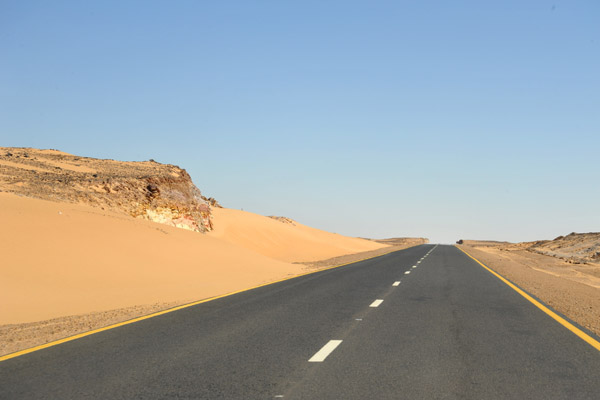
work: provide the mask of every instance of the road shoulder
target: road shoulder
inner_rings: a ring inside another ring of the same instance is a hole
[[[584,276],[573,274],[569,270],[569,264],[551,257],[535,254],[530,255],[519,252],[508,252],[493,248],[483,248],[464,245],[460,247],[491,268],[526,291],[578,324],[596,334],[600,336],[600,288],[592,286],[595,281],[592,276]]]

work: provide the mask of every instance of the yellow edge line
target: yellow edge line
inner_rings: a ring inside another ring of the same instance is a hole
[[[414,245],[403,249],[395,250],[382,254],[358,260],[313,271],[300,274],[290,277],[239,290],[232,292],[185,304],[168,309],[128,320],[89,331],[78,334],[12,353],[0,357],[0,362],[43,349],[91,335],[97,333],[112,329],[144,320],[186,308],[243,292],[269,285],[328,270],[371,259],[389,254],[397,251],[401,251],[419,245]]]
[[[600,343],[584,332],[536,300],[512,283],[485,265],[466,251],[456,245],[456,247],[476,262],[495,276],[537,307],[562,325],[583,340],[600,352]]]

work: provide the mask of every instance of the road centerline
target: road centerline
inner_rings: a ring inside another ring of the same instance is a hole
[[[370,308],[371,307],[375,308],[379,306],[383,301],[382,299],[378,299],[376,300],[372,303],[370,304]]]
[[[316,353],[307,361],[309,362],[322,362],[341,344],[343,340],[331,340],[325,345]]]

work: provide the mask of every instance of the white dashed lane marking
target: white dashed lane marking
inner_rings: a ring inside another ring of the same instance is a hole
[[[393,283],[393,286],[400,286],[398,285],[402,282],[399,281],[397,281]]]
[[[410,274],[410,271],[406,271],[406,272],[403,273],[405,274]]]
[[[327,344],[320,349],[315,355],[308,360],[310,362],[323,362],[342,342],[342,340],[330,340]]]
[[[370,307],[378,307],[383,301],[382,299],[378,299],[376,300],[372,303],[371,303]]]

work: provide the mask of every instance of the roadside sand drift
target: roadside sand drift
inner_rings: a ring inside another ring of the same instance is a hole
[[[301,273],[302,267],[288,262],[303,257],[313,259],[377,249],[385,246],[364,240],[335,235],[300,225],[292,226],[258,215],[236,210],[219,209],[217,219],[225,226],[210,234],[188,231],[82,205],[52,202],[0,193],[0,241],[3,245],[0,287],[0,300],[3,305],[0,324],[28,322],[68,315],[160,302],[188,301],[200,299]]]
[[[222,208],[215,199],[203,197],[185,170],[173,165],[164,165],[153,161],[127,162],[79,157],[58,151],[17,148],[0,148],[0,238],[2,262],[0,268],[0,355],[163,309],[287,278],[315,269],[353,261],[400,249],[397,243],[384,243],[334,234],[309,227],[284,217],[266,217],[242,211]]]
[[[289,263],[321,260],[344,254],[375,250],[388,246],[359,238],[352,238],[309,227],[287,218],[284,222],[280,220],[238,210],[221,208],[213,210],[214,230],[207,236],[218,238],[232,244],[252,251],[270,258]]]

